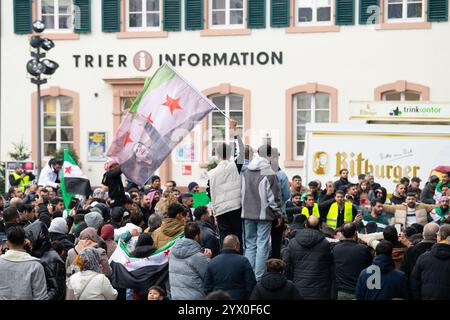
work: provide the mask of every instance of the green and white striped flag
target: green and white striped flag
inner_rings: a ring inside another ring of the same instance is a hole
[[[171,67],[167,64],[163,64],[151,78],[146,80],[144,88],[135,100],[128,114],[124,118],[108,151],[108,156],[120,164],[122,171],[128,179],[142,187],[158,168],[176,145],[210,112],[215,108],[214,104],[206,97],[189,83]]]
[[[68,211],[69,205],[71,200],[74,195],[80,195],[89,196],[92,192],[89,179],[85,176],[79,167],[70,155],[68,150],[66,148],[64,151],[64,163],[62,172],[61,177],[61,189],[62,195],[66,210]]]

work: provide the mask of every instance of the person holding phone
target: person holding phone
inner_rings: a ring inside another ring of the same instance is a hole
[[[17,166],[14,172],[9,175],[9,181],[10,185],[15,187],[19,187],[22,192],[24,192],[27,187],[29,186],[30,182],[31,181],[32,181],[36,178],[35,175],[30,172],[28,172],[21,167],[22,166]]]

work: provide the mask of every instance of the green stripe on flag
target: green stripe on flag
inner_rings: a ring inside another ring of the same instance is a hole
[[[130,109],[131,114],[136,112],[141,101],[144,96],[151,92],[170,80],[175,77],[176,74],[166,63],[159,68],[151,78],[146,79],[143,90],[139,94],[133,102],[132,106]]]
[[[157,250],[149,256],[153,256],[165,251],[166,250],[173,246],[173,245],[177,239],[178,240],[184,237],[184,232],[181,233],[173,238],[169,243]],[[125,243],[122,239],[120,239],[118,244],[124,253],[129,257],[133,258],[133,257],[129,251],[126,244]]]
[[[67,192],[65,184],[64,175],[64,170],[62,170],[60,188],[61,186],[61,191],[64,204],[67,211],[68,213],[69,211],[69,205],[71,200],[74,195]],[[76,165],[76,163],[72,158],[69,153],[69,149],[64,149],[64,161],[66,161],[72,164]]]

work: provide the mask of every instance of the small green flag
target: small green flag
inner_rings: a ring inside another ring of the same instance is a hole
[[[196,208],[200,206],[204,206],[208,205],[211,201],[206,192],[202,192],[198,193],[192,193],[194,202],[193,208]]]

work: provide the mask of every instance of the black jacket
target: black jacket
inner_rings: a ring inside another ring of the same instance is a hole
[[[205,278],[205,293],[208,294],[213,291],[220,290],[224,290],[230,295],[232,299],[239,300],[248,300],[256,283],[255,275],[248,259],[232,249],[223,249],[219,255],[212,259],[208,266]]]
[[[341,190],[343,190],[350,182],[346,179],[340,178],[340,179],[334,182],[335,189],[336,191]]]
[[[405,254],[401,265],[400,270],[404,272],[407,277],[410,278],[410,276],[419,257],[424,253],[430,250],[431,250],[432,246],[436,243],[435,241],[425,240],[423,240],[414,246],[409,248],[408,249]]]
[[[402,204],[406,201],[406,197],[400,197],[393,195],[390,199],[390,200],[393,205],[397,205]]]
[[[50,239],[52,243],[55,241],[60,241],[64,249],[64,253],[62,257],[63,261],[65,261],[67,257],[67,254],[70,249],[74,248],[74,243],[71,242],[66,235],[58,233],[52,232],[50,232]]]
[[[404,273],[395,269],[395,264],[391,257],[382,254],[374,257],[372,265],[369,269],[364,269],[359,276],[355,291],[357,300],[391,300],[395,298],[406,299],[408,298],[408,284],[407,279]],[[379,279],[379,287],[375,285],[377,284],[375,271],[379,268],[381,273]],[[368,286],[369,282],[372,286]],[[374,266],[379,267],[374,269]]]
[[[197,221],[198,224],[200,228],[201,233],[200,234],[200,244],[203,248],[207,248],[211,250],[212,252],[212,257],[214,257],[218,255],[220,251],[220,245],[219,236],[215,229],[214,228],[210,223],[202,221]]]
[[[114,206],[122,205],[125,198],[125,193],[124,188],[121,177],[122,172],[119,166],[118,168],[105,172],[103,177],[102,184],[108,187],[108,193],[109,197],[115,201]]]
[[[291,280],[287,280],[286,276],[277,272],[267,272],[255,286],[249,300],[303,300],[298,290]]]
[[[332,195],[327,195],[326,190],[323,190],[321,194],[322,194],[320,198],[319,197],[319,202],[318,202],[319,204],[329,200],[331,200],[335,198],[335,193],[331,194]]]
[[[311,229],[304,229],[298,231],[294,239],[290,241],[287,249],[284,254],[283,259],[286,264],[286,274],[287,278],[293,281],[304,299],[331,299],[335,298],[335,293],[333,289],[334,275],[334,270],[333,258],[329,242],[325,238],[322,233],[317,230]]]
[[[336,281],[336,287],[338,291],[342,291],[354,294],[357,281],[361,271],[369,266],[372,262],[372,256],[370,248],[366,245],[358,243],[352,240],[342,240],[335,245],[332,250],[335,265]]]
[[[50,300],[64,300],[66,287],[65,283],[66,277],[65,263],[57,253],[52,249],[48,230],[44,223],[40,221],[36,221],[25,228],[26,236],[30,242],[32,247],[31,255],[37,258],[39,258],[44,268],[46,278],[48,298]]]
[[[438,243],[434,245],[430,251],[425,253],[419,257],[411,275],[411,290],[414,299],[433,300],[450,300],[450,245]]]
[[[420,201],[423,203],[428,204],[434,204],[436,203],[434,199],[435,188],[430,187],[429,181],[425,186],[421,193],[420,197]]]
[[[286,214],[288,223],[292,223],[294,218],[294,215],[299,214],[300,214],[303,207],[301,205],[297,205],[296,203],[291,201],[287,201],[286,204]]]

